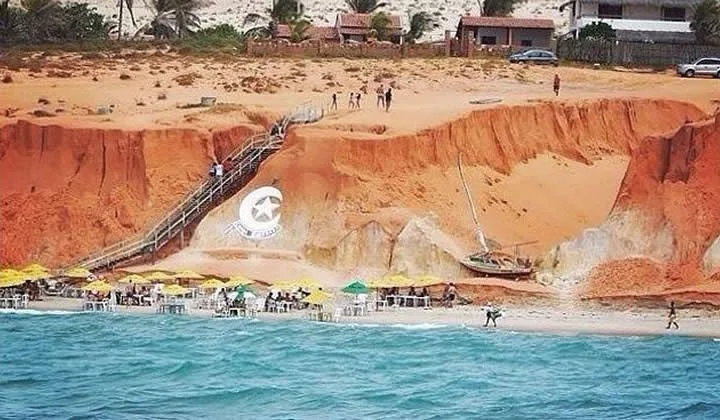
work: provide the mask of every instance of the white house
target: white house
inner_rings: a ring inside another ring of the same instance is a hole
[[[648,42],[686,43],[695,41],[694,35],[690,27],[690,23],[693,17],[694,8],[702,0],[570,0],[560,5],[560,11],[569,10],[569,35],[576,37],[583,26],[595,22],[605,22],[615,29],[617,39],[629,41]]]

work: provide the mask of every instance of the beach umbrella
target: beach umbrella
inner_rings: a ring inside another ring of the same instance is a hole
[[[92,274],[89,270],[81,267],[76,267],[71,269],[64,272],[63,276],[71,278],[87,278],[93,275]]]
[[[208,279],[199,285],[199,288],[204,289],[214,289],[227,287],[226,284],[221,281],[217,279]]]
[[[0,277],[5,277],[21,275],[22,273],[21,271],[9,268],[4,269],[0,270]]]
[[[25,267],[24,267],[22,271],[25,272],[47,272],[51,271],[47,268],[39,264],[31,264]]]
[[[412,280],[402,275],[393,275],[386,278],[385,287],[398,287],[398,288],[411,286],[414,282]]]
[[[391,286],[387,286],[387,279],[385,278],[378,278],[380,279],[375,279],[370,281],[367,283],[367,287],[373,289],[377,289],[390,287]]]
[[[286,282],[282,282],[274,284],[273,287],[283,288],[281,290],[292,290],[302,288],[312,290],[316,290],[322,287],[321,286],[320,283],[313,279],[307,278],[303,278],[297,280]]]
[[[53,277],[53,275],[45,271],[24,271],[23,274],[27,280],[34,280],[47,279]]]
[[[245,291],[244,293],[243,291],[243,297],[246,299],[252,299],[256,298],[256,295],[253,293],[249,291]]]
[[[236,288],[235,289],[236,292],[241,293],[249,292],[253,292],[253,291],[249,286],[245,285],[241,285]]]
[[[361,294],[368,294],[370,290],[367,286],[359,281],[354,281],[342,289],[342,292],[356,295]]]
[[[173,280],[176,278],[174,277],[162,272],[154,272],[144,276],[147,279],[151,281],[162,281]]]
[[[254,281],[250,279],[243,276],[238,275],[230,278],[225,284],[227,287],[231,288],[243,285],[248,285],[254,283]]]
[[[176,273],[173,278],[180,279],[187,279],[191,280],[195,279],[196,280],[204,279],[204,276],[201,275],[193,271],[187,270]]]
[[[96,280],[83,287],[82,286],[82,290],[88,291],[99,292],[109,292],[115,288],[104,281],[100,280]]]
[[[322,305],[329,301],[333,296],[329,293],[318,290],[311,293],[302,300],[302,302],[315,305]]]
[[[294,282],[288,281],[281,281],[279,282],[273,283],[270,287],[271,289],[276,290],[288,290],[297,289],[298,287],[296,286]]]
[[[187,293],[188,293],[188,289],[178,285],[169,285],[164,287],[163,287],[160,292],[160,293],[164,295],[171,296],[183,295]]]
[[[414,280],[412,285],[415,287],[425,287],[442,283],[442,280],[436,277],[429,275],[425,275],[419,277]]]
[[[0,277],[0,288],[15,287],[21,285],[25,282],[25,278],[18,276],[2,276],[4,277]]]
[[[138,274],[130,274],[118,280],[119,283],[130,284],[150,284],[151,282],[150,280]]]

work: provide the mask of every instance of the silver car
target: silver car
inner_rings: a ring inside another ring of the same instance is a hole
[[[556,55],[550,51],[542,50],[528,50],[523,52],[510,55],[507,59],[512,63],[528,63],[545,64],[549,64],[557,66],[559,61]]]
[[[693,77],[696,75],[710,75],[716,77],[720,77],[720,59],[716,58],[702,58],[691,64],[681,64],[677,66],[677,74],[686,77]]]

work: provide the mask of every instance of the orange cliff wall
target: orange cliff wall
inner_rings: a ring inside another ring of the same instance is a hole
[[[456,171],[457,153],[461,151],[476,202],[490,186],[480,171],[487,167],[507,174],[520,163],[550,151],[587,164],[608,154],[628,155],[644,136],[674,129],[685,121],[702,118],[704,114],[695,106],[675,101],[637,99],[592,101],[576,104],[551,103],[519,106],[504,106],[474,111],[454,121],[412,135],[393,137],[341,132],[308,126],[292,129],[283,149],[268,160],[248,187],[215,210],[198,226],[192,244],[193,248],[237,247],[255,246],[238,237],[224,235],[225,227],[236,220],[239,201],[249,189],[276,182],[283,192],[282,233],[271,240],[261,243],[261,247],[299,250],[314,261],[326,265],[350,267],[359,264],[396,263],[405,239],[408,246],[431,241],[443,251],[431,250],[433,255],[456,254],[472,243],[467,206]],[[543,216],[534,216],[532,205],[519,216],[498,204],[482,215],[484,228],[491,235],[514,223],[530,238],[517,240],[539,239],[555,241],[577,232],[577,226],[557,226],[544,232],[555,232],[553,237],[531,237],[542,233],[533,230]],[[437,215],[433,223],[451,237],[437,235],[422,223],[411,233],[401,234],[412,218],[431,213]],[[568,211],[560,204],[554,213],[561,214]],[[458,267],[457,261],[451,258],[446,266]],[[489,184],[502,190],[502,185],[490,180]],[[413,254],[409,248],[401,252],[406,256]],[[417,267],[418,273],[430,267]],[[546,182],[564,182],[558,178]]]
[[[210,161],[215,157],[222,159],[261,127],[249,125],[211,132],[183,129],[129,131],[116,129],[72,128],[20,121],[0,127],[0,266],[21,264],[30,261],[38,261],[52,266],[65,263],[142,231],[162,216],[206,176]]]
[[[720,161],[720,117],[706,122],[686,125],[670,136],[647,138],[634,152],[614,206],[611,217],[637,220],[637,227],[645,232],[664,230],[669,231],[669,239],[645,235],[647,242],[641,245],[646,249],[670,246],[663,258],[649,258],[644,254],[626,256],[641,258],[616,259],[600,265],[592,271],[587,296],[627,295],[658,292],[701,284],[718,269],[718,261],[707,262],[710,258],[708,252],[720,234],[720,171],[717,166]],[[637,272],[648,272],[645,276],[632,275]],[[622,238],[628,234],[621,232],[616,235]]]

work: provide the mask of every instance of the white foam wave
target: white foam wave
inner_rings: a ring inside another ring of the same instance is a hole
[[[449,328],[454,326],[443,324],[432,324],[428,323],[416,324],[393,324],[371,323],[344,323],[333,323],[327,325],[333,325],[342,327],[365,328],[391,328],[409,330],[428,330],[445,328]]]
[[[2,308],[0,310],[0,314],[11,314],[34,315],[69,315],[80,314],[83,312],[75,311],[49,310],[43,311],[31,309],[10,309]]]

